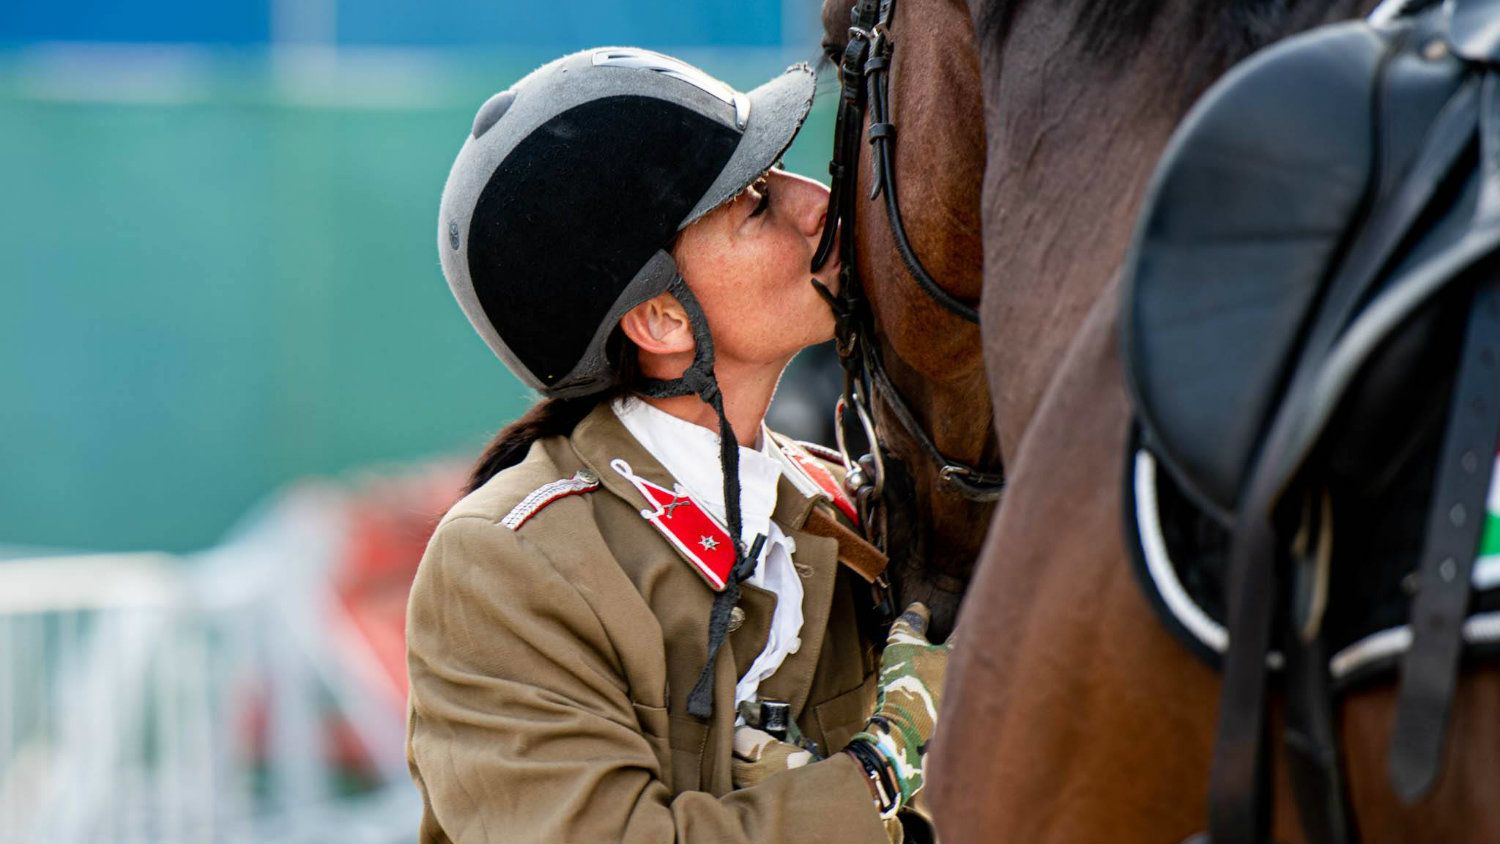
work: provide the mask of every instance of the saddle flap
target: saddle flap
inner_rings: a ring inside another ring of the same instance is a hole
[[[1284,387],[1288,366],[1303,341],[1327,275],[1358,219],[1369,189],[1376,152],[1371,129],[1377,69],[1388,47],[1379,31],[1358,22],[1324,28],[1265,50],[1226,75],[1194,108],[1170,143],[1158,167],[1124,271],[1123,343],[1128,389],[1149,444],[1192,496],[1227,521],[1261,440],[1268,416]]]

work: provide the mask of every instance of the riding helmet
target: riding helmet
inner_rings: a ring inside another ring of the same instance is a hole
[[[674,58],[634,48],[599,48],[568,55],[543,66],[483,104],[450,172],[441,200],[438,239],[442,268],[453,293],[476,331],[515,375],[545,396],[568,398],[598,392],[612,385],[615,375],[605,355],[606,342],[624,312],[664,291],[678,275],[668,248],[679,231],[739,193],[779,159],[802,125],[813,100],[814,74],[801,64],[745,94]]]

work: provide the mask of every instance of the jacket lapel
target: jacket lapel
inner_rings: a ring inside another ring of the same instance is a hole
[[[667,471],[624,427],[607,403],[601,403],[575,429],[572,440],[579,457],[599,478],[604,488],[634,506],[712,591],[721,591],[734,560],[734,550],[727,531],[719,521],[685,493]]]
[[[772,518],[786,530],[796,545],[792,558],[804,589],[801,645],[797,652],[789,655],[774,674],[762,681],[760,691],[761,698],[783,700],[791,704],[792,713],[800,715],[803,711],[827,633],[827,626],[838,567],[838,543],[834,540],[800,530],[817,501],[802,494],[790,479],[783,477],[778,488],[778,504]]]
[[[778,483],[777,502],[772,518],[797,544],[792,557],[804,588],[802,644],[797,653],[789,655],[778,670],[761,684],[761,697],[789,701],[795,714],[804,709],[824,641],[838,566],[839,542],[802,530],[817,503],[827,496],[804,492],[791,474],[785,473]],[[670,547],[696,572],[705,586],[704,599],[721,587],[701,568],[708,561],[692,550],[692,539],[685,520],[675,542],[663,527],[673,525],[663,511],[679,497],[675,480],[624,427],[607,404],[601,404],[575,428],[571,441],[580,459],[599,477],[602,487],[642,512],[643,520],[652,521]],[[739,606],[744,612],[741,627],[726,640],[722,662],[732,666],[735,678],[742,674],[763,648],[776,602],[771,593],[746,585]],[[722,673],[715,685],[715,711],[732,706],[733,681],[725,683]],[[678,507],[669,519],[686,511]],[[628,473],[620,470],[621,461],[629,468]]]

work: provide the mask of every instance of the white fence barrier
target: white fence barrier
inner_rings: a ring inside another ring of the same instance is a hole
[[[0,842],[83,844],[210,842],[388,842],[414,840],[419,804],[404,761],[402,713],[376,681],[373,655],[333,598],[328,579],[342,533],[343,503],[338,492],[308,487],[290,493],[225,546],[187,559],[151,553],[0,560]]]

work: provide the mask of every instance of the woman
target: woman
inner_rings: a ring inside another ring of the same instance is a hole
[[[445,186],[438,235],[444,273],[472,325],[513,372],[545,398],[499,436],[476,468],[472,492],[441,520],[421,564],[409,608],[409,759],[424,800],[423,841],[879,841],[901,836],[894,816],[921,788],[922,752],[930,739],[947,650],[926,644],[920,606],[898,620],[880,660],[860,632],[879,558],[843,521],[854,514],[828,465],[761,425],[777,381],[793,354],[832,335],[832,315],[809,280],[836,288],[838,267],[808,270],[824,221],[826,189],[773,168],[808,113],[815,80],[802,65],[745,95],[676,60],[636,49],[600,49],[564,56],[483,105]]]

